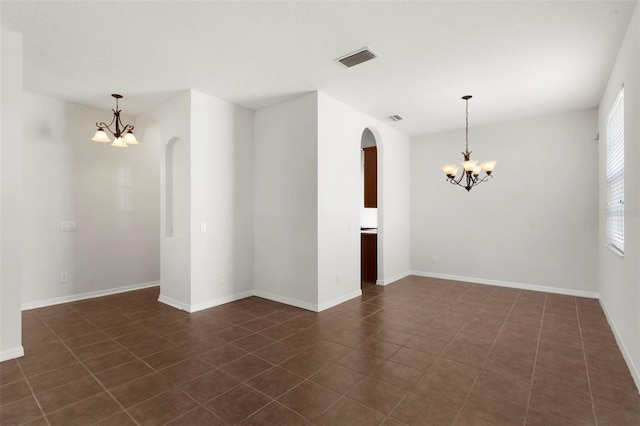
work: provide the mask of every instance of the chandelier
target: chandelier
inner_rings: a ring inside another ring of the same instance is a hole
[[[102,122],[95,123],[98,129],[92,139],[93,141],[107,143],[112,142],[105,130],[106,129],[113,135],[114,139],[112,144],[110,145],[114,147],[125,148],[129,145],[139,144],[133,132],[134,126],[129,124],[125,125],[124,126],[120,119],[120,112],[118,105],[118,100],[124,96],[117,94],[112,94],[116,101],[116,107],[113,111],[113,118],[109,124]],[[114,131],[110,126],[114,125]]]
[[[493,175],[491,175],[497,161],[488,161],[480,162],[470,159],[471,152],[469,151],[468,136],[469,131],[468,108],[469,99],[473,97],[470,95],[466,95],[462,97],[466,103],[466,150],[463,154],[464,160],[462,163],[463,170],[459,178],[455,178],[460,168],[457,164],[446,164],[441,167],[447,177],[447,181],[452,184],[464,187],[468,192],[473,187],[487,181]],[[485,174],[481,179],[480,174],[484,169]]]

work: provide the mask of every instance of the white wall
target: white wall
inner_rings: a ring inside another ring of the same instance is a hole
[[[598,249],[599,253],[599,289],[602,305],[608,317],[638,387],[640,388],[640,225],[640,178],[636,166],[640,161],[640,106],[640,4],[636,3],[635,10],[600,104],[598,121],[600,134],[599,149],[600,212]],[[623,83],[625,91],[625,251],[623,258],[605,246],[606,198],[606,118]]]
[[[251,295],[253,286],[253,112],[196,91],[191,91],[191,294],[191,310],[199,310]],[[201,232],[201,223],[206,223],[206,232]]]
[[[184,310],[192,312],[251,295],[253,275],[253,178],[252,169],[253,115],[251,111],[196,91],[189,90],[137,117],[146,138],[154,140],[159,150],[160,202],[155,206],[160,212],[160,223],[155,232],[160,232],[161,248],[160,264],[161,286],[160,301]],[[201,224],[206,224],[206,232],[201,232]]]
[[[255,111],[254,117],[254,268],[253,281],[256,294],[262,296],[309,309],[315,309],[318,303],[317,285],[318,281],[318,193],[317,189],[318,169],[317,165],[318,97],[316,93],[311,93]]]
[[[409,274],[410,178],[409,169],[410,141],[407,136],[320,92],[312,93],[256,111],[254,133],[254,287],[257,295],[315,310],[322,310],[360,294],[360,207],[362,195],[360,169],[361,136],[364,129],[369,128],[374,134],[378,143],[380,200],[388,200],[380,210],[379,251],[386,253],[379,267],[380,281],[385,284]]]
[[[360,207],[363,202],[361,172],[361,138],[364,127],[362,114],[320,92],[318,92],[318,181],[317,185],[318,197],[318,302],[320,310],[330,307],[361,294],[360,281]]]
[[[410,274],[411,268],[410,260],[412,219],[411,214],[411,189],[413,184],[410,172],[411,168],[412,148],[410,138],[406,135],[395,130],[381,123],[373,122],[369,127],[375,135],[377,143],[378,165],[378,248],[379,252],[378,259],[384,260],[378,266],[378,284],[386,285]]]
[[[187,91],[138,116],[136,129],[146,143],[156,147],[159,178],[160,183],[155,189],[159,196],[159,201],[152,206],[159,213],[160,221],[155,230],[156,234],[160,233],[160,301],[185,310],[190,310],[191,302],[191,224],[190,217],[191,205],[190,156],[191,134],[190,122],[191,106],[191,94]],[[173,169],[173,182],[166,183],[167,153],[169,153],[170,165]],[[173,202],[167,205],[167,184],[173,189]],[[173,223],[167,224],[167,209],[173,212]],[[172,233],[167,233],[167,227],[172,227]]]
[[[473,160],[498,160],[493,179],[468,191],[447,183],[440,168],[442,164],[462,161],[465,139],[464,129],[456,131],[416,138],[412,140],[412,214],[411,265],[416,274],[524,287],[533,286],[558,292],[595,296],[597,291],[597,227],[598,219],[597,142],[591,139],[597,131],[597,113],[595,109],[586,110],[488,126],[470,128],[469,137]],[[437,263],[431,261],[435,255]]]
[[[23,193],[25,226],[22,233],[25,253],[22,292],[23,307],[27,308],[71,300],[83,295],[98,294],[117,289],[157,283],[159,276],[159,213],[158,209],[159,165],[158,147],[142,139],[139,145],[121,149],[91,141],[96,121],[108,121],[112,111],[92,108],[59,100],[25,93],[23,106],[24,126],[23,163],[24,189]],[[60,232],[60,221],[76,221],[78,229],[74,232]],[[68,272],[68,283],[59,283],[59,272]],[[133,123],[132,117],[122,116],[123,123]],[[126,101],[121,104],[126,113]]]
[[[318,295],[320,309],[332,306],[360,293],[360,226],[363,197],[361,170],[361,139],[364,130],[368,128],[374,132],[378,149],[378,177],[379,193],[378,208],[383,218],[379,230],[379,250],[384,253],[379,276],[380,282],[387,283],[409,273],[409,193],[409,155],[410,145],[409,138],[384,124],[320,92],[318,96]],[[338,285],[337,274],[340,278]]]
[[[1,86],[1,103],[0,107],[1,119],[0,179],[1,193],[0,220],[0,361],[24,355],[21,336],[21,287],[22,237],[21,232],[23,228],[22,177],[22,47],[22,35],[1,29]]]

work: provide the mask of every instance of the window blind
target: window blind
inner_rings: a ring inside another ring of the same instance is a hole
[[[607,192],[606,199],[607,203],[606,232],[606,239],[608,244],[624,253],[624,87],[618,95],[606,121],[606,129],[607,159],[606,164]]]

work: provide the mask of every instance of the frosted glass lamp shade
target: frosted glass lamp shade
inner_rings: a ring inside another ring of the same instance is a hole
[[[473,171],[476,166],[478,162],[479,161],[473,160],[462,161],[462,165],[464,169],[464,170],[468,172]]]
[[[474,176],[478,176],[482,170],[482,167],[480,165],[476,165],[473,170],[473,174]]]
[[[448,176],[453,175],[455,174],[454,170],[458,169],[457,168],[455,164],[446,164],[448,165],[443,165],[441,168],[446,175]]]
[[[139,143],[136,138],[132,131],[128,131],[124,136],[124,142],[128,145],[134,145]]]
[[[106,132],[100,126],[96,132],[93,137],[92,140],[96,142],[101,142],[106,143],[111,142],[111,141]]]
[[[124,141],[122,137],[119,137],[115,139],[111,145],[111,146],[115,147],[124,148],[128,147],[128,146]]]
[[[481,165],[484,170],[487,174],[490,174],[493,170],[497,162],[498,161],[486,161],[481,164]]]

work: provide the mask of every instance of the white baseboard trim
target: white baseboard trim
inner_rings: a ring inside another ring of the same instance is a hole
[[[338,305],[354,298],[362,296],[362,291],[363,290],[359,289],[355,291],[339,297],[318,305],[317,308],[318,308],[317,312],[320,312]]]
[[[247,291],[219,298],[203,303],[191,306],[188,312],[192,313],[224,304],[249,297],[254,295],[254,291],[252,290]]]
[[[476,284],[480,284],[528,290],[543,292],[581,297],[596,299],[599,299],[599,293],[586,291],[553,287],[530,284],[510,282],[487,279],[436,273],[420,271],[412,271],[410,274],[418,276],[465,282]]]
[[[191,307],[190,305],[177,300],[170,297],[166,296],[161,293],[159,296],[158,301],[167,305],[183,311],[190,312]]]
[[[406,277],[412,275],[412,271],[407,271],[390,278],[384,279],[379,279],[376,281],[376,285],[380,285],[385,286],[390,284],[396,281]]]
[[[24,350],[23,346],[20,346],[16,347],[0,351],[0,362],[6,361],[11,359],[18,358],[24,356]]]
[[[618,345],[629,369],[638,390],[640,390],[640,373],[638,367],[634,365],[633,360],[628,350],[625,345],[623,340],[607,308],[602,299],[601,298],[600,304],[610,326],[616,339]]]
[[[318,312],[318,305],[290,298],[267,292],[259,290],[254,290],[252,295],[266,299],[278,302],[297,307],[315,312]]]
[[[161,285],[158,280],[154,282],[136,284],[103,290],[96,291],[64,296],[55,298],[23,303],[22,308],[23,311],[33,309],[55,305],[93,298],[105,296],[142,289]]]

